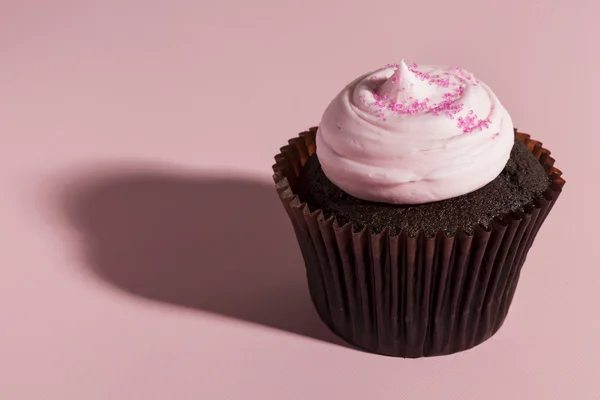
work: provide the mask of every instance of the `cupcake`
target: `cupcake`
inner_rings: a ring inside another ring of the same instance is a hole
[[[510,116],[491,89],[464,69],[409,65],[402,61],[363,75],[346,86],[328,106],[318,127],[312,128],[291,140],[275,158],[274,179],[277,191],[291,221],[303,255],[311,298],[321,319],[336,334],[349,343],[372,353],[411,358],[449,354],[469,349],[487,340],[501,327],[507,315],[526,256],[537,233],[565,184],[549,153],[541,144],[515,129]]]

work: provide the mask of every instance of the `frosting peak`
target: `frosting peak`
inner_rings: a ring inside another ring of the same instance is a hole
[[[455,197],[479,189],[499,175],[509,158],[514,141],[513,125],[510,117],[490,88],[475,79],[471,73],[460,68],[442,68],[427,66],[408,65],[404,61],[361,76],[351,83],[330,103],[323,116],[317,135],[317,153],[324,172],[331,181],[347,193],[364,200],[398,204],[419,204]]]
[[[432,92],[431,87],[427,82],[420,80],[414,72],[410,70],[407,64],[402,60],[391,77],[384,81],[382,85],[377,89],[377,93],[380,97],[393,99],[397,102],[409,98],[426,98],[428,93]]]

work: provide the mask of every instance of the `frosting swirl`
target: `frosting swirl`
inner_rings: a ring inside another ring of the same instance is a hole
[[[364,200],[397,204],[418,204],[442,200],[471,192],[484,186],[498,176],[508,161],[514,141],[514,132],[511,118],[490,88],[464,69],[409,65],[403,61],[397,65],[390,65],[360,77],[345,87],[326,109],[319,126],[316,138],[316,151],[325,174],[335,185],[351,195]]]

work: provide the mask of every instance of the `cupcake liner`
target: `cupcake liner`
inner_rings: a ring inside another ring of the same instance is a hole
[[[276,189],[293,226],[304,259],[311,298],[321,319],[336,334],[351,344],[370,352],[401,357],[418,357],[450,354],[471,348],[490,338],[502,325],[510,308],[524,261],[538,231],[557,199],[565,183],[548,150],[528,135],[515,131],[516,137],[523,141],[544,167],[551,180],[550,188],[540,197],[524,207],[523,211],[514,212],[495,219],[488,228],[477,226],[472,234],[460,231],[451,237],[441,232],[433,236],[420,233],[412,237],[401,231],[399,235],[390,235],[388,230],[372,235],[369,225],[357,232],[350,222],[340,227],[333,216],[325,218],[322,210],[310,211],[308,205],[300,200],[294,189],[299,175],[308,158],[315,150],[316,128],[311,128],[282,148],[273,167]]]

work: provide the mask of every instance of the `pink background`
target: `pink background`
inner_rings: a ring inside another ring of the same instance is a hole
[[[0,0],[0,336],[0,398],[4,400],[123,399],[299,399],[436,399],[600,399],[599,263],[594,248],[599,185],[591,170],[600,145],[597,123],[600,87],[597,40],[600,36],[597,0],[432,1],[254,0],[9,1]],[[365,354],[345,347],[319,322],[308,297],[301,257],[286,216],[271,186],[270,167],[276,150],[299,131],[317,123],[327,103],[352,78],[403,57],[412,62],[461,65],[493,87],[520,129],[533,134],[551,149],[567,180],[566,189],[530,252],[508,320],[496,337],[472,351],[442,358],[407,360]]]

